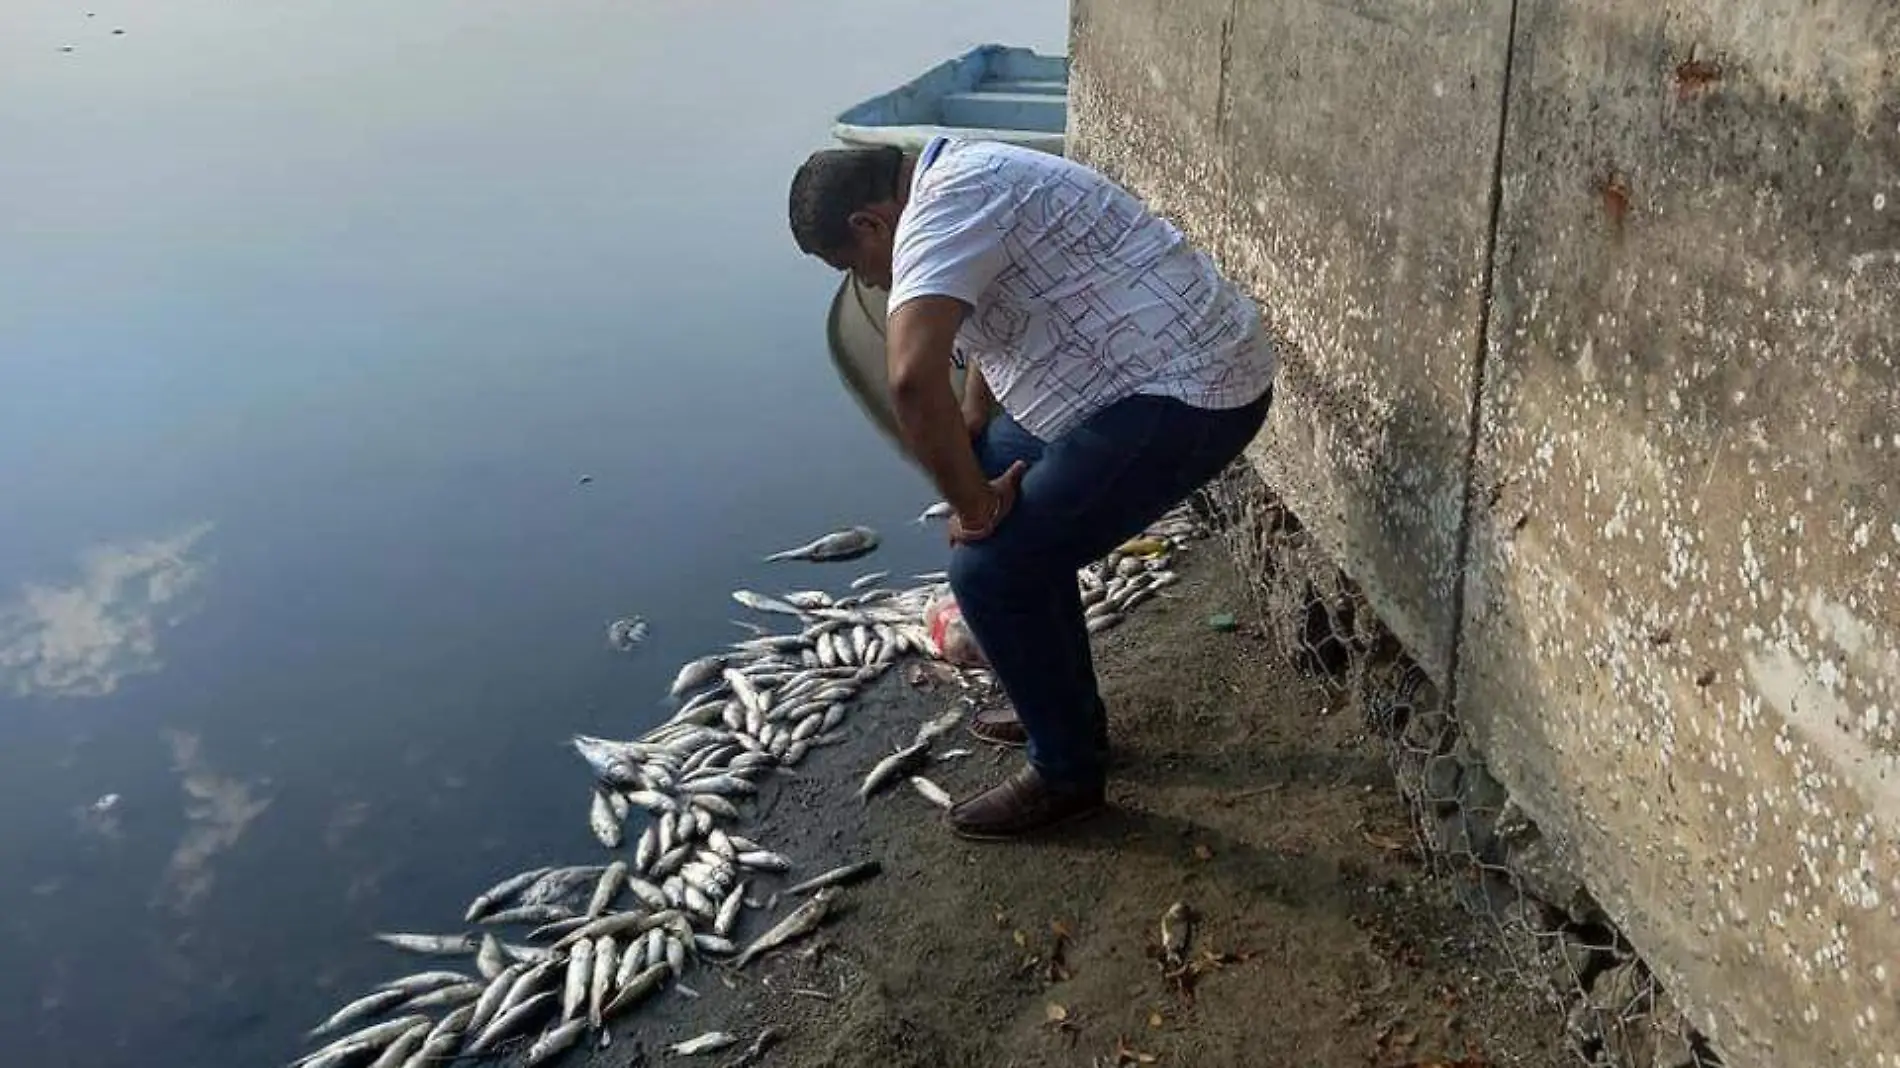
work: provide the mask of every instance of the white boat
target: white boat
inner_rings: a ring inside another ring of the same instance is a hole
[[[843,111],[833,128],[834,137],[850,145],[894,145],[914,152],[938,134],[967,139],[1004,141],[1060,155],[1065,149],[1068,59],[995,44],[982,46],[940,65],[897,88]],[[846,274],[833,298],[827,318],[828,343],[836,372],[867,418],[907,457],[890,403],[885,348],[887,294]],[[952,387],[961,400],[965,372],[952,368]]]

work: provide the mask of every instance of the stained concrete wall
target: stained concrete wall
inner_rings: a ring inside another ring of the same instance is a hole
[[[1900,7],[1887,0],[1214,0],[1074,0],[1071,153],[1116,175],[1183,225],[1261,298],[1287,343],[1280,404],[1253,458],[1430,672],[1451,690],[1495,769],[1734,1065],[1900,1065]]]

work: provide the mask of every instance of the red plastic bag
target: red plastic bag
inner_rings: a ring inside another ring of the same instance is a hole
[[[929,637],[941,660],[964,667],[988,668],[987,660],[963,619],[953,595],[945,591],[932,600],[925,610],[925,621]]]

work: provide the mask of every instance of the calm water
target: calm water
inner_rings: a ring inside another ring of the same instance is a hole
[[[372,929],[452,927],[473,891],[518,866],[599,856],[585,828],[586,780],[562,739],[575,730],[628,733],[651,721],[676,663],[735,636],[728,589],[843,582],[856,569],[763,569],[759,554],[846,522],[870,522],[890,538],[872,567],[940,567],[939,537],[906,524],[931,494],[860,418],[828,368],[821,319],[835,279],[791,248],[784,221],[788,174],[838,110],[968,46],[992,38],[1062,51],[1066,18],[1060,3],[749,3],[199,0],[75,3],[13,0],[0,11],[0,1029],[9,1065],[227,1065],[279,1063],[332,1003],[411,963],[366,941]],[[606,648],[605,622],[632,612],[651,620],[652,639],[632,657]]]

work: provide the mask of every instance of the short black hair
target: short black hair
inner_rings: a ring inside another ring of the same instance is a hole
[[[870,205],[898,197],[898,184],[904,153],[894,145],[857,148],[828,149],[815,152],[796,170],[790,192],[790,227],[798,245],[806,254],[823,255],[841,248],[849,242],[849,218],[852,213]]]

